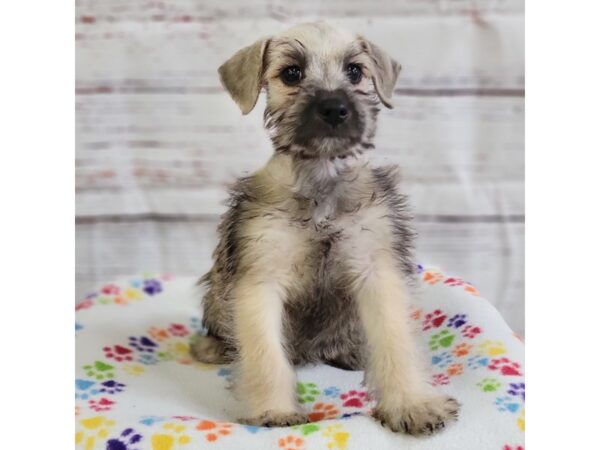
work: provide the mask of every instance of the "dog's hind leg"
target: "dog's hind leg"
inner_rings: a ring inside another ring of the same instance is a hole
[[[190,342],[190,353],[198,361],[209,364],[228,364],[234,361],[236,351],[223,340],[209,335],[205,336],[201,335],[194,335]]]

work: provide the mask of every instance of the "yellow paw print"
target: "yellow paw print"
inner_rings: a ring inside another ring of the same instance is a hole
[[[191,442],[191,437],[184,433],[187,427],[184,425],[173,423],[168,423],[163,426],[164,433],[157,433],[152,435],[151,440],[152,450],[174,450]]]
[[[115,420],[110,420],[103,416],[97,416],[95,417],[82,419],[78,422],[83,428],[83,430],[76,432],[75,439],[76,445],[84,450],[93,450],[96,448],[96,444],[99,439],[104,439],[108,437],[110,428],[115,425]]]
[[[526,410],[522,409],[520,414],[518,418],[517,419],[517,425],[522,432],[526,431],[525,430],[525,411]]]
[[[487,340],[480,344],[479,349],[485,354],[491,357],[498,356],[507,353],[504,344],[500,341]]]
[[[142,375],[145,371],[145,369],[142,365],[138,364],[127,364],[123,366],[123,370],[130,375],[134,376],[138,376]]]
[[[330,439],[326,446],[330,449],[345,450],[347,447],[348,440],[351,435],[343,429],[342,425],[338,424],[327,426],[323,432],[323,436]]]
[[[123,295],[127,298],[133,300],[137,300],[143,298],[143,294],[142,293],[139,289],[132,288],[128,288],[124,290]]]

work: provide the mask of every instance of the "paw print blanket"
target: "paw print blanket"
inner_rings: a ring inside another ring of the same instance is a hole
[[[193,360],[189,354],[189,337],[201,331],[199,295],[194,289],[194,279],[148,273],[107,284],[88,296],[76,306],[76,367],[75,394],[76,448],[85,450],[166,450],[225,449],[264,450],[372,450],[399,449],[432,450],[524,450],[525,408],[524,351],[522,342],[509,328],[496,310],[470,284],[459,278],[446,275],[437,269],[419,267],[419,294],[415,297],[410,318],[416,329],[419,342],[429,362],[430,383],[459,400],[462,405],[459,421],[432,437],[413,437],[390,432],[369,415],[374,405],[361,383],[364,374],[323,366],[298,369],[297,397],[309,415],[310,423],[300,426],[273,429],[241,425],[235,422],[245,411],[227,388],[231,373],[229,366],[204,365]]]

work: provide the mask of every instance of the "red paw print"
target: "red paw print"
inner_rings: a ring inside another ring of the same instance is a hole
[[[98,412],[103,411],[109,411],[115,403],[115,402],[105,398],[101,398],[101,399],[97,401],[95,400],[89,400],[88,404],[90,408],[91,409]]]
[[[344,401],[342,406],[351,407],[355,407],[359,408],[364,406],[369,399],[368,393],[363,391],[350,390],[350,391],[341,395],[340,398]]]
[[[440,373],[442,374],[437,374],[433,375],[431,384],[435,386],[442,385],[448,385],[450,381],[450,378],[445,374]]]
[[[450,286],[461,286],[465,284],[465,283],[462,279],[458,278],[450,277],[445,280],[444,283]]]
[[[441,310],[437,309],[430,313],[426,314],[423,324],[423,329],[424,331],[428,330],[432,328],[437,328],[441,326],[447,318],[447,315],[443,314]]]
[[[481,328],[477,326],[468,325],[462,329],[462,334],[464,337],[472,339],[482,332]]]
[[[170,335],[181,337],[187,336],[189,333],[188,329],[183,325],[181,324],[171,324],[171,325],[168,329],[168,331],[172,334]]]
[[[129,348],[118,345],[115,345],[111,347],[104,347],[103,350],[106,357],[110,359],[113,359],[118,362],[127,361],[133,361],[133,351]]]
[[[488,367],[491,370],[499,370],[502,375],[509,376],[519,376],[523,375],[520,370],[520,363],[514,362],[507,358],[498,358],[496,359],[492,359]]]
[[[503,448],[503,450],[525,450],[523,446],[520,445],[516,446],[505,445]]]
[[[120,293],[120,289],[117,285],[111,284],[109,284],[102,287],[101,291],[103,294],[112,295],[117,295]]]

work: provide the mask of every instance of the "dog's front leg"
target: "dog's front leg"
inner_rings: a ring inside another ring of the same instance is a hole
[[[363,324],[367,340],[368,354],[367,382],[373,387],[377,397],[377,405],[373,415],[393,431],[401,431],[411,434],[428,434],[444,427],[447,423],[456,419],[459,405],[453,398],[435,393],[427,383],[425,375],[420,368],[409,329],[406,305],[408,300],[408,291],[402,275],[387,252],[383,252],[379,256],[373,255],[371,263],[357,278],[355,285],[355,295],[361,320]]]
[[[295,374],[284,349],[282,332],[283,288],[275,281],[267,281],[247,273],[236,285],[234,293],[235,303],[235,327],[239,350],[239,369],[235,383],[237,394],[250,410],[248,419],[244,419],[245,423],[263,426],[287,426],[306,422],[306,415],[299,410],[296,400],[295,383]]]

